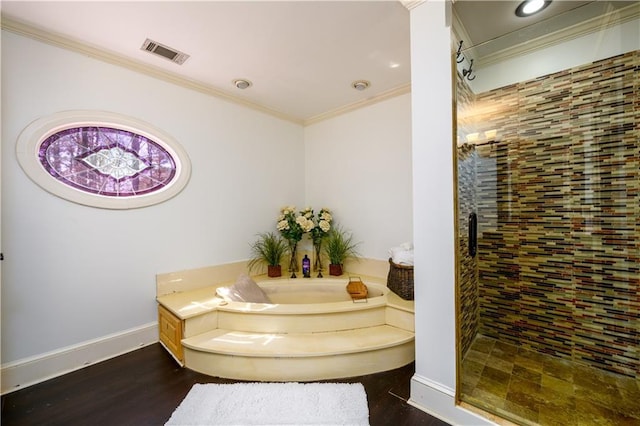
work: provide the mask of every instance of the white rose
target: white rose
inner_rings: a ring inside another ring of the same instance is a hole
[[[304,232],[308,232],[312,230],[313,229],[315,225],[313,221],[311,220],[306,220],[305,224],[303,226]]]
[[[284,220],[280,220],[277,225],[277,229],[280,231],[289,229],[289,226],[288,221]]]

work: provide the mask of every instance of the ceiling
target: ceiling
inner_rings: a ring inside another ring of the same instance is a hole
[[[514,13],[520,1],[456,0],[454,4],[455,15],[462,28],[457,32],[464,40],[464,47],[470,49],[470,56],[477,58],[481,64],[490,57],[499,57],[510,50],[528,49],[534,40],[542,46],[592,31],[597,31],[613,23],[617,23],[639,15],[640,1],[617,1],[599,0],[595,1],[555,0],[539,13],[526,18],[518,18]]]
[[[513,1],[458,0],[454,6],[458,17],[464,24],[464,28],[471,39],[466,43],[471,46],[489,42],[507,34],[514,32],[526,26],[532,26],[553,16],[558,15],[592,2],[593,1],[554,1],[540,13],[527,18],[519,18],[514,13],[520,1]]]
[[[118,63],[131,65],[146,72],[179,80],[205,91],[302,123],[308,123],[371,101],[410,91],[410,55],[409,10],[398,1],[236,1],[2,1],[3,28],[19,28],[21,33],[35,33],[39,37],[102,58],[116,58]],[[511,32],[520,27],[530,25],[532,21],[519,19],[513,14],[518,1],[499,1],[457,0],[454,5],[456,14],[462,20],[471,44],[480,44]],[[148,38],[190,55],[182,66],[141,49],[142,43]],[[556,1],[549,6],[540,19],[592,2]],[[372,82],[367,90],[357,91],[351,85],[356,79]],[[235,88],[234,79],[247,79],[253,84],[245,90]]]

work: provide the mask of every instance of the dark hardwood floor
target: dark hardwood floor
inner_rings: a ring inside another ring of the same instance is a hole
[[[163,425],[168,419],[195,383],[233,383],[234,381],[207,376],[178,366],[158,343],[135,351],[6,395],[2,396],[2,426],[22,425]],[[446,423],[406,403],[409,393],[409,383],[414,371],[414,364],[387,372],[340,380],[327,380],[331,382],[361,382],[365,387],[369,405],[371,425],[408,425],[446,426]]]

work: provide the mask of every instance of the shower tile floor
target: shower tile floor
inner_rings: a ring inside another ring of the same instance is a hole
[[[518,424],[526,425],[579,426],[613,426],[640,425],[640,380],[599,370],[556,357],[531,351],[478,334],[463,361],[461,383],[463,401]]]

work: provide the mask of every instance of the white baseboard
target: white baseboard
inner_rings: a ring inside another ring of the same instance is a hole
[[[88,366],[140,348],[158,342],[158,322],[153,322],[131,329],[109,335],[96,339],[35,356],[2,365],[1,370],[1,393],[3,394],[15,391]]]
[[[456,404],[455,399],[455,391],[448,387],[416,374],[412,377],[411,384],[411,394],[410,398],[407,402],[411,405],[419,409],[452,425],[471,426],[495,425],[496,424],[487,419],[465,409]]]

